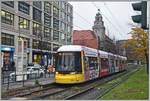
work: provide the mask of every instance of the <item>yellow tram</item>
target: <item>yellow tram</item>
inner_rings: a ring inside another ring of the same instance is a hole
[[[60,47],[57,52],[56,60],[56,64],[55,81],[56,83],[65,84],[71,84],[80,83],[94,79],[101,77],[105,74],[105,76],[111,74],[115,72],[115,69],[113,72],[109,70],[111,70],[116,67],[114,62],[112,63],[115,65],[110,66],[106,63],[109,63],[110,65],[109,57],[109,53],[102,51],[101,51],[87,47],[78,45],[67,45]],[[119,62],[120,61],[126,61],[126,57],[121,57],[123,58],[117,58]],[[126,68],[123,68],[119,70],[123,70]],[[114,60],[110,59],[112,60],[110,61],[115,61],[116,58]],[[104,59],[107,62],[103,62]],[[119,56],[115,55],[113,56],[117,56],[118,57]],[[103,64],[101,63],[102,61],[103,63]],[[126,62],[122,62],[124,63]]]

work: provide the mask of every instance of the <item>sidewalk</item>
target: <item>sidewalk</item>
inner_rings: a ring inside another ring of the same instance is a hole
[[[34,79],[25,81],[23,85],[23,82],[21,81],[22,82],[17,82],[11,83],[10,82],[9,87],[8,89],[8,84],[1,84],[1,91],[4,92],[5,92],[9,89],[10,90],[15,89],[22,88],[24,84],[24,87],[33,86],[35,85],[35,81],[38,80],[39,82],[39,84],[43,85],[47,84],[54,83],[54,75],[49,76],[51,77],[42,78]]]

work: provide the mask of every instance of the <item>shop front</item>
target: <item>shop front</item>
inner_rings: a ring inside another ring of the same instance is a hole
[[[51,64],[51,53],[49,52],[33,51],[32,60],[34,64],[39,64],[43,66],[49,66],[47,65]]]
[[[1,58],[2,64],[2,70],[5,71],[14,71],[15,69],[15,67],[11,65],[14,63],[14,56],[15,48],[3,47],[1,47],[1,52],[2,60]]]

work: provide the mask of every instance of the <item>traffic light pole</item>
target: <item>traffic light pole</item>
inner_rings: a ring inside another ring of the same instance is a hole
[[[148,46],[149,44],[148,49],[147,60],[148,58],[147,63],[147,73],[149,76],[149,66],[150,68],[149,59],[150,56],[149,52],[150,40],[150,28],[149,30],[150,26],[150,23],[149,24],[148,27],[148,32],[147,30],[148,34]],[[149,18],[150,16],[150,14],[149,12]],[[150,22],[150,18],[149,19],[149,21]]]

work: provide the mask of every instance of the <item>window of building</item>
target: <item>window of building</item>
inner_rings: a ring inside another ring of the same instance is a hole
[[[47,48],[50,52],[51,50],[51,43],[48,43],[47,46]]]
[[[66,15],[65,12],[62,12],[62,19],[65,20],[66,19]]]
[[[33,39],[32,46],[33,49],[38,49],[38,44],[39,42],[37,40]]]
[[[33,35],[41,35],[42,29],[41,25],[37,23],[33,22]]]
[[[30,39],[26,38],[25,38],[27,41],[27,47],[30,48]]]
[[[71,43],[71,36],[69,34],[67,37],[67,42],[70,43]]]
[[[18,7],[19,11],[23,12],[24,13],[29,15],[30,7],[30,5],[25,2],[21,1],[18,2]]]
[[[65,30],[65,23],[62,22],[61,25],[62,23],[61,28],[63,30]]]
[[[51,16],[47,15],[49,14],[44,14],[44,25],[51,27]]]
[[[1,19],[2,23],[5,23],[10,25],[14,25],[14,14],[10,13],[6,11],[2,10],[1,13]]]
[[[69,22],[71,22],[71,17],[69,16],[67,16],[67,22],[71,23]]]
[[[58,41],[59,41],[59,31],[54,30],[53,33],[53,40]]]
[[[67,6],[67,12],[70,13],[72,12],[72,7],[68,5]]]
[[[33,20],[38,21],[36,22],[41,22],[41,16],[42,12],[39,10],[33,7]]]
[[[66,9],[66,5],[65,1],[62,1],[61,4],[63,9]]]
[[[59,9],[54,6],[53,9],[53,13],[54,17],[59,17]]]
[[[51,14],[51,3],[50,3],[46,1],[44,3],[44,11],[48,13],[49,14]]]
[[[42,49],[51,51],[51,43],[45,42],[43,42],[43,48]]]
[[[47,42],[41,42],[43,43],[42,48],[42,50],[47,50]]]
[[[60,10],[60,17],[62,20],[62,15],[63,11]]]
[[[72,26],[68,26],[67,29],[68,33],[71,33],[72,28],[70,27]]]
[[[6,33],[2,33],[1,35],[2,45],[5,45],[14,46],[14,36]]]
[[[67,12],[70,13],[70,8],[67,4]]]
[[[42,2],[40,1],[33,1],[33,5],[38,8],[41,9],[42,7]]]
[[[53,28],[57,30],[59,29],[59,20],[58,20],[55,18],[53,18]]]
[[[20,36],[22,39],[27,41],[26,46],[27,44],[27,48],[30,48],[30,39],[28,38],[22,37]]]
[[[60,33],[62,42],[63,41],[65,40],[65,33],[61,32]]]
[[[2,3],[10,7],[14,8],[14,1],[3,1]]]
[[[59,2],[57,1],[52,1],[57,5],[59,5]]]
[[[57,51],[57,50],[59,47],[59,45],[55,44],[53,44],[53,51]]]
[[[50,40],[51,36],[51,29],[47,27],[44,27],[44,37]]]
[[[44,42],[42,41],[37,40],[33,39],[32,46],[33,49],[44,49]]]
[[[20,17],[19,18],[19,28],[24,29],[30,30],[29,29],[30,25],[30,21],[24,18]]]

